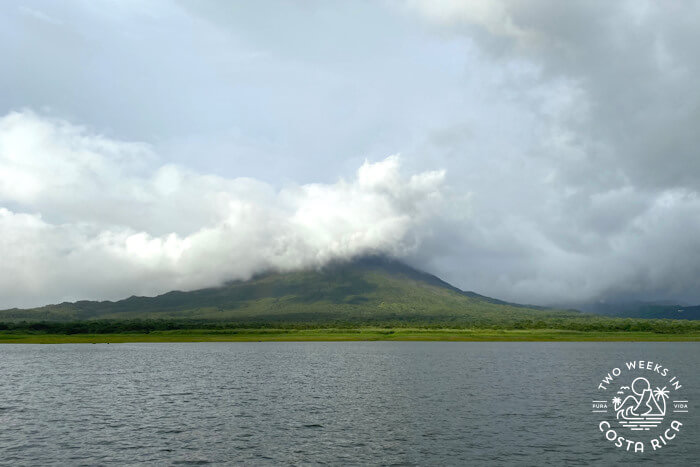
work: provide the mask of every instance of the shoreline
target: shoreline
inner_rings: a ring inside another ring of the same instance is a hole
[[[344,329],[343,328],[293,330],[287,329],[246,329],[204,330],[198,329],[129,333],[83,334],[61,334],[0,331],[0,344],[120,343],[177,342],[336,342],[361,341],[432,341],[475,342],[700,342],[700,333],[669,334],[649,332],[608,331],[604,332],[575,331],[552,329],[504,330],[476,329],[366,328]]]

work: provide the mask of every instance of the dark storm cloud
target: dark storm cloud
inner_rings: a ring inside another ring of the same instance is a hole
[[[700,64],[696,50],[700,34],[700,10],[696,3],[620,2],[562,2],[537,0],[522,2],[418,2],[413,5],[440,30],[476,41],[484,52],[502,63],[528,63],[534,67],[535,79],[524,86],[512,82],[506,91],[514,93],[537,117],[541,133],[519,158],[524,165],[546,167],[549,173],[538,180],[526,167],[520,185],[538,185],[518,191],[528,200],[529,207],[514,201],[513,208],[537,223],[532,238],[525,241],[532,256],[527,259],[524,275],[506,272],[491,274],[516,289],[525,288],[534,300],[542,294],[565,301],[620,297],[649,298],[682,297],[698,301],[698,197],[700,185],[700,134],[696,131],[700,120],[700,97],[695,84]],[[512,244],[528,235],[527,229],[513,225]],[[508,220],[489,226],[490,232],[507,229]],[[560,88],[567,97],[550,99],[555,88]],[[504,271],[520,269],[512,264]],[[484,259],[488,264],[496,255]]]

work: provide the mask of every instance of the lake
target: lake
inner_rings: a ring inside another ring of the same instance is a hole
[[[88,465],[114,463],[218,464],[235,463],[258,464],[511,464],[515,465],[640,463],[690,465],[700,460],[698,401],[700,397],[700,343],[525,343],[419,342],[277,343],[249,343],[0,345],[0,462],[14,465],[33,464]],[[675,438],[660,450],[635,453],[617,447],[599,429],[601,414],[592,412],[591,401],[600,398],[599,384],[603,376],[626,361],[639,359],[663,363],[683,384],[683,395],[689,402],[688,413],[675,414],[684,425]]]

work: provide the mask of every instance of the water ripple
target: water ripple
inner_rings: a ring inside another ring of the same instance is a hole
[[[623,453],[602,438],[585,408],[600,370],[624,358],[648,355],[684,370],[690,398],[697,401],[700,394],[699,349],[698,344],[660,344],[600,343],[356,343],[272,343],[68,345],[56,346],[0,344],[0,463],[17,465],[175,464],[180,465],[261,464],[502,465],[657,464],[691,465],[700,457],[698,413],[689,413],[688,429],[658,456]]]

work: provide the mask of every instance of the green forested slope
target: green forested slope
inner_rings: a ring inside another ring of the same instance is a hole
[[[498,324],[526,320],[577,317],[579,313],[515,305],[469,292],[462,292],[434,276],[418,271],[398,262],[380,258],[366,258],[353,262],[330,265],[320,270],[265,274],[244,282],[233,282],[220,287],[187,292],[171,292],[155,297],[134,297],[114,302],[79,301],[24,310],[15,309],[0,311],[0,321],[69,321],[99,319],[177,319],[280,323],[299,322],[380,322],[384,321]]]

